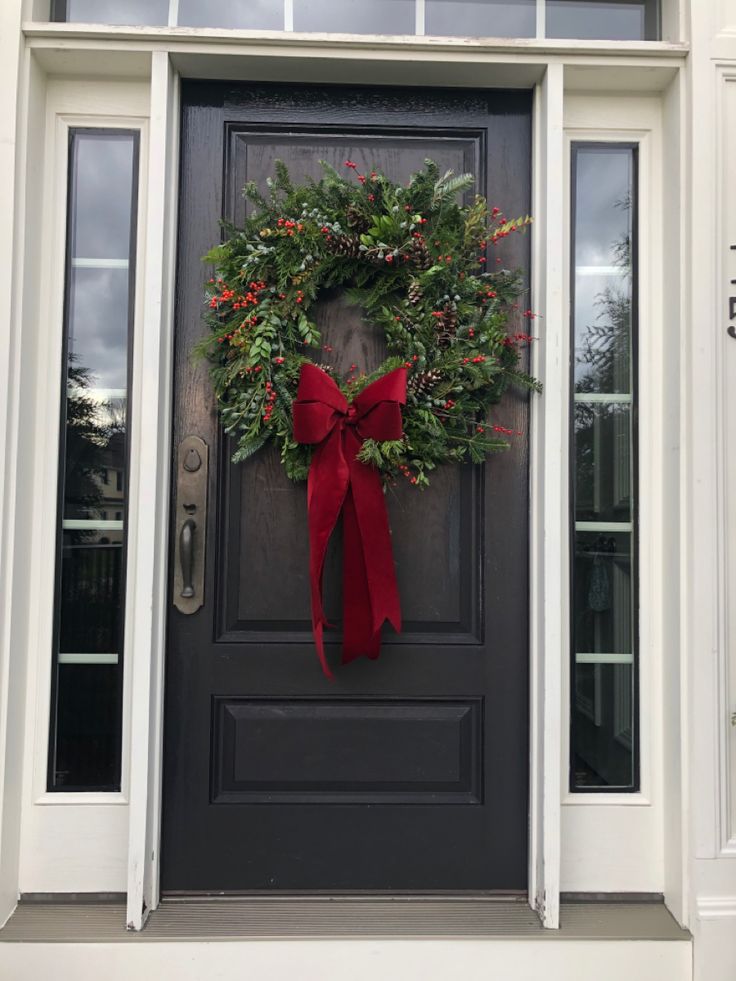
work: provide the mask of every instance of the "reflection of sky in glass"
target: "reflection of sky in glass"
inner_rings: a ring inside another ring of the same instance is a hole
[[[123,389],[127,387],[128,297],[128,271],[124,269],[101,269],[80,268],[72,270],[69,309],[69,352],[76,367],[88,369],[90,373],[90,385],[96,387]]]
[[[548,37],[586,39],[635,40],[645,39],[645,3],[623,0],[619,2],[585,2],[581,0],[548,0],[546,11],[546,33]]]
[[[415,9],[414,0],[294,0],[294,31],[312,31],[346,33],[400,34],[415,34]]]
[[[498,37],[533,37],[536,31],[536,0],[427,0],[425,16],[425,30],[428,35]]]
[[[625,239],[629,231],[630,212],[620,205],[627,199],[631,189],[632,150],[613,148],[582,148],[577,151],[576,196],[575,261],[578,266],[603,265],[616,265],[615,244]]]
[[[128,135],[96,135],[78,134],[75,141],[73,204],[74,208],[71,251],[74,258],[107,258],[128,259],[130,248],[131,198],[133,174],[133,139]]]
[[[68,0],[66,21],[73,22],[113,24],[134,26],[141,25],[160,26],[168,23],[169,0]]]
[[[178,17],[177,23],[183,26],[206,27],[220,27],[242,29],[280,30],[284,29],[284,0],[209,0],[205,3],[200,0],[179,0]]]
[[[576,157],[575,188],[575,375],[576,391],[627,393],[631,389],[630,358],[631,280],[629,273],[629,244],[631,237],[631,212],[629,203],[633,190],[633,150],[611,147],[607,148],[579,148]]]

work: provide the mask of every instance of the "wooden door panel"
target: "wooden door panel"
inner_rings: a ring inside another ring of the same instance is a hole
[[[404,182],[412,172],[422,169],[424,160],[430,157],[437,162],[441,170],[452,169],[457,173],[481,173],[484,133],[480,131],[452,135],[442,128],[433,132],[429,127],[421,134],[408,133],[405,126],[400,137],[388,127],[369,126],[353,133],[342,131],[332,136],[326,134],[324,123],[314,133],[314,126],[292,127],[286,132],[271,127],[253,131],[234,124],[228,127],[228,212],[234,223],[243,222],[246,205],[241,191],[247,181],[254,180],[263,193],[267,190],[266,179],[273,175],[275,161],[288,159],[292,177],[296,183],[309,178],[318,179],[322,173],[320,161],[324,161],[340,172],[345,172],[344,161],[355,161],[359,173],[369,173],[373,167],[379,167],[391,179]]]
[[[224,596],[218,642],[242,643],[275,640],[308,642],[310,636],[309,547],[306,520],[306,486],[293,484],[284,474],[276,451],[270,447],[241,466],[229,463],[229,449],[222,453],[225,527],[217,584]],[[400,482],[386,493],[403,618],[401,635],[386,626],[383,637],[387,643],[480,643],[482,619],[482,540],[478,532],[482,523],[482,469],[447,466],[433,475],[430,491],[422,492]],[[341,535],[338,527],[330,547],[324,575],[325,611],[338,629],[341,622]],[[339,629],[326,633],[327,644],[340,644]]]
[[[202,332],[202,256],[218,237],[220,216],[242,220],[245,206],[240,190],[247,179],[264,186],[277,157],[285,160],[295,180],[319,176],[321,158],[340,169],[346,158],[404,181],[429,156],[444,167],[477,173],[479,189],[512,216],[530,210],[530,100],[529,93],[243,85],[184,82],[175,359],[174,446],[187,434],[200,435],[210,448],[204,606],[191,617],[170,609],[166,685],[162,885],[167,892],[240,892],[256,890],[358,891],[521,890],[526,883],[528,733],[527,512],[528,458],[524,438],[482,467],[441,467],[423,493],[401,482],[387,494],[404,623],[401,636],[386,628],[382,658],[339,669],[332,685],[323,678],[313,647],[309,619],[308,548],[305,487],[287,481],[274,450],[266,448],[241,466],[230,463],[232,446],[221,432],[204,363],[191,360],[191,348]],[[315,313],[330,360],[345,372],[352,362],[369,371],[385,357],[384,340],[338,290],[324,296]],[[342,566],[337,532],[324,574],[327,613],[339,627]],[[528,239],[512,236],[503,243],[503,263],[529,271]],[[527,427],[527,399],[509,396],[499,421],[524,433]],[[339,660],[339,630],[327,634],[329,657]]]
[[[480,803],[482,788],[479,736],[482,720],[482,700],[411,699],[261,699],[217,697],[213,709],[212,803],[352,803],[389,804]]]
[[[224,595],[221,641],[246,642],[253,631],[260,641],[265,633],[306,642],[309,627],[308,536],[305,520],[306,494],[304,486],[295,486],[282,474],[276,451],[269,450],[240,466],[227,465],[228,449],[221,456],[228,514],[227,539],[221,552],[225,562],[217,571]],[[480,579],[482,558],[478,550],[479,506],[483,496],[474,485],[482,472],[446,467],[433,478],[431,493],[425,495],[400,484],[389,495],[389,509],[404,622],[400,643],[412,643],[418,635],[452,635],[455,643],[464,634],[468,642],[478,642],[482,614],[479,591],[473,587]],[[287,134],[274,129],[250,131],[232,123],[227,129],[229,218],[237,224],[245,219],[242,186],[253,180],[264,194],[276,160],[288,158],[293,180],[320,177],[322,160],[343,171],[346,158],[356,162],[361,173],[379,165],[392,179],[405,179],[431,156],[443,170],[481,173],[483,133],[450,134],[445,131],[399,136],[375,127],[368,132],[330,136],[293,126]],[[363,321],[361,311],[334,292],[318,305],[315,315],[326,349],[323,356],[345,374],[352,363],[370,372],[387,356],[383,334]],[[331,621],[339,625],[342,595],[339,531],[327,560],[325,575],[325,608]],[[424,570],[421,579],[414,574],[416,567]],[[339,644],[340,634],[327,638]]]

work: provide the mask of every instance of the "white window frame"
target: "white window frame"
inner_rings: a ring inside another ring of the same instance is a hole
[[[30,547],[30,595],[36,598],[34,614],[28,619],[28,693],[21,844],[20,880],[26,893],[66,891],[120,891],[125,871],[124,850],[127,837],[130,772],[131,674],[124,659],[121,790],[117,792],[47,792],[47,782],[55,579],[54,548],[58,529],[57,496],[61,398],[68,185],[69,131],[77,127],[130,130],[139,132],[138,221],[136,248],[138,278],[135,294],[131,405],[137,404],[143,363],[140,339],[143,304],[142,288],[145,268],[145,242],[141,224],[147,214],[147,182],[143,162],[148,159],[148,117],[147,86],[136,83],[116,84],[100,90],[92,100],[84,83],[63,80],[49,87],[45,121],[47,166],[44,172],[42,214],[46,233],[38,259],[38,281],[49,285],[42,291],[38,317],[44,328],[44,343],[37,348],[35,417],[45,420],[31,449],[34,456],[32,498],[33,524]],[[134,611],[126,604],[125,624],[126,654],[132,649],[127,639],[134,623]],[[142,424],[132,412],[130,441],[134,443]],[[140,463],[131,453],[131,485],[136,481]],[[128,556],[135,552],[135,540],[131,535]],[[132,574],[129,570],[125,589],[129,592]]]
[[[639,730],[640,787],[636,793],[570,792],[568,769],[570,746],[570,725],[563,729],[562,850],[562,892],[596,892],[603,881],[611,892],[662,893],[664,880],[663,849],[664,811],[661,683],[663,668],[663,604],[656,584],[662,581],[663,528],[661,504],[668,490],[663,483],[665,444],[663,438],[661,348],[663,343],[662,262],[662,101],[644,98],[570,95],[565,104],[565,162],[566,184],[565,221],[566,295],[570,284],[571,146],[578,142],[637,144],[638,150],[638,339],[638,486],[637,490],[639,610],[638,614]],[[571,710],[570,670],[565,671],[565,702],[567,719]]]

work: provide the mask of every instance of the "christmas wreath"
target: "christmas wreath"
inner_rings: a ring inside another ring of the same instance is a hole
[[[533,338],[509,324],[535,315],[520,308],[521,274],[500,268],[487,269],[487,246],[530,225],[529,216],[509,219],[479,195],[468,205],[459,204],[456,197],[473,185],[472,175],[442,174],[431,160],[403,186],[376,170],[363,174],[347,159],[345,177],[324,162],[322,178],[294,185],[284,164],[277,162],[266,197],[250,182],[243,190],[252,207],[242,229],[225,224],[227,239],[204,256],[216,269],[206,288],[206,320],[210,329],[198,348],[208,359],[224,430],[237,441],[233,461],[242,462],[272,438],[279,447],[287,475],[294,480],[308,479],[313,628],[323,668],[329,676],[322,640],[321,574],[327,542],[341,512],[344,526],[344,659],[378,655],[381,624],[386,619],[401,628],[390,538],[380,483],[403,476],[416,486],[427,486],[429,472],[444,462],[482,462],[487,454],[506,448],[513,431],[487,417],[510,384],[537,389],[539,384],[520,368],[520,350]],[[310,314],[321,294],[340,287],[385,334],[388,358],[369,374],[352,365],[348,377],[340,378]]]
[[[309,349],[320,352],[320,368],[331,375],[350,403],[373,380],[401,366],[408,372],[402,434],[398,440],[363,442],[360,461],[374,465],[387,479],[402,475],[420,487],[428,484],[428,472],[445,462],[482,462],[486,454],[507,448],[512,429],[487,421],[488,410],[512,383],[537,389],[536,381],[519,369],[519,349],[532,341],[527,331],[508,331],[509,320],[534,316],[516,303],[523,292],[520,274],[503,269],[487,270],[486,246],[528,226],[529,216],[508,220],[480,196],[465,207],[456,202],[457,194],[473,185],[472,175],[441,174],[432,160],[403,187],[376,171],[361,175],[351,160],[345,167],[355,180],[346,179],[325,163],[323,178],[295,186],[285,166],[277,161],[268,199],[251,183],[243,191],[254,207],[241,230],[226,225],[228,238],[204,258],[216,268],[206,290],[208,332],[199,350],[211,360],[213,383],[225,431],[238,440],[233,461],[243,461],[271,438],[279,445],[286,474],[297,481],[308,477],[311,449],[293,438],[292,407]],[[323,290],[343,287],[365,313],[365,319],[383,329],[390,357],[370,374],[353,369],[346,379],[337,378],[310,312]]]

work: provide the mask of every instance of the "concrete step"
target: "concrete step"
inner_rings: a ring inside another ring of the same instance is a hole
[[[247,978],[292,981],[443,981],[466,977],[506,981],[692,981],[691,935],[681,930],[661,903],[563,903],[560,931],[544,930],[525,902],[480,899],[267,898],[164,901],[151,915],[145,930],[136,934],[125,930],[125,910],[123,904],[22,903],[0,933],[0,979],[18,981],[52,978],[56,981],[144,981],[171,977],[181,981],[226,981]]]

